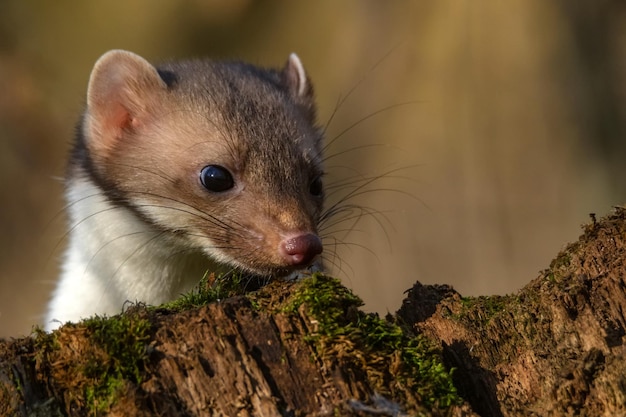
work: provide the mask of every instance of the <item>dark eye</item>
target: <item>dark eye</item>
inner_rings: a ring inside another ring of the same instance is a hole
[[[201,170],[200,177],[201,182],[206,189],[213,192],[222,192],[231,189],[234,185],[233,177],[227,169],[218,165],[208,165]]]
[[[311,182],[309,190],[310,194],[314,196],[319,197],[322,195],[323,191],[323,185],[321,176],[318,176]]]

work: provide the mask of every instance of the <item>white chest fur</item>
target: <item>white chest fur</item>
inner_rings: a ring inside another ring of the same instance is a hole
[[[164,236],[163,232],[154,228],[137,217],[131,210],[111,203],[97,186],[85,178],[73,178],[68,191],[70,224],[69,245],[63,262],[60,280],[49,306],[45,323],[46,330],[52,330],[67,321],[74,321],[97,314],[115,314],[121,311],[125,302],[141,301],[150,304],[157,304],[177,298],[180,294],[189,291],[212,266],[209,259],[196,251],[174,243]]]

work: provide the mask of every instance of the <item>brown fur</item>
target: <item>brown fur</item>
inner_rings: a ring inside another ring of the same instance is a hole
[[[266,275],[288,272],[289,268],[281,257],[277,248],[287,236],[306,233],[317,234],[317,223],[322,210],[323,196],[313,196],[309,191],[310,183],[322,174],[321,135],[315,124],[315,110],[310,82],[299,78],[291,59],[282,71],[264,70],[242,63],[217,63],[209,61],[193,61],[166,64],[156,68],[136,55],[119,51],[102,59],[95,68],[89,85],[87,110],[84,117],[82,130],[71,165],[72,175],[87,175],[104,190],[113,202],[131,209],[141,218],[163,232],[163,238],[180,243],[183,248],[211,253],[221,261],[245,270]],[[214,194],[202,187],[199,172],[210,163],[228,168],[235,181],[234,189]],[[306,88],[300,89],[301,82],[307,83]]]

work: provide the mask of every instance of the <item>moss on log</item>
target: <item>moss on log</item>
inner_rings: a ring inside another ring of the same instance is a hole
[[[240,283],[211,278],[200,290],[171,305],[157,308],[134,306],[121,315],[108,318],[93,318],[77,324],[67,324],[51,334],[37,331],[29,338],[0,343],[0,415],[12,415],[235,416],[377,415],[466,415],[469,409],[457,395],[448,369],[443,365],[440,350],[428,339],[404,330],[395,324],[358,310],[362,302],[335,279],[316,274],[311,278],[295,283],[274,282],[253,293],[234,296]],[[219,302],[220,296],[231,296]]]

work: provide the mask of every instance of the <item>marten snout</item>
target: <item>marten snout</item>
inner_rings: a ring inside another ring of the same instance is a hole
[[[279,246],[279,252],[287,264],[294,266],[307,265],[312,261],[314,257],[321,253],[323,249],[321,239],[316,235],[311,233],[307,233],[284,239]]]

